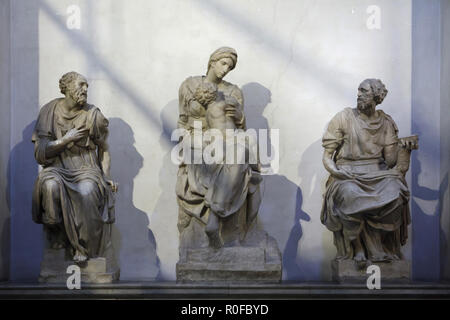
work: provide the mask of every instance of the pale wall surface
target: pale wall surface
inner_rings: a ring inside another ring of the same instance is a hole
[[[8,158],[10,146],[10,92],[11,88],[10,83],[10,1],[0,1],[0,93],[0,112],[1,110],[0,125],[1,130],[0,139],[0,281],[8,279],[9,275],[10,251],[10,216],[7,199],[8,198],[7,189],[7,174]]]
[[[441,151],[442,149],[441,158],[441,184],[446,185],[442,189],[440,195],[442,200],[441,215],[441,274],[444,279],[450,279],[450,194],[448,177],[450,168],[450,1],[446,0],[442,0],[441,4],[441,91]]]
[[[9,178],[7,182],[10,193],[11,227],[11,253],[10,276],[12,280],[24,280],[35,279],[39,271],[39,266],[42,253],[43,240],[41,227],[33,223],[31,219],[31,197],[33,185],[38,172],[38,167],[34,159],[33,146],[31,142],[31,135],[39,106],[39,56],[40,52],[38,14],[39,1],[11,1],[11,125],[11,147],[8,166]]]
[[[117,222],[115,226],[115,245],[120,259],[122,279],[175,279],[175,265],[178,259],[177,207],[174,193],[177,167],[170,162],[171,144],[168,137],[176,124],[178,108],[177,98],[179,85],[188,76],[205,74],[210,52],[221,46],[233,46],[239,54],[237,67],[225,79],[242,87],[246,101],[245,107],[249,127],[280,129],[280,169],[277,175],[265,177],[260,222],[268,232],[276,238],[283,254],[283,278],[289,280],[331,280],[329,262],[335,254],[331,233],[320,224],[320,210],[326,173],[321,164],[321,136],[330,118],[345,107],[354,106],[359,82],[368,77],[381,78],[390,92],[381,108],[394,117],[402,136],[411,135],[411,0],[363,0],[296,0],[286,1],[264,0],[208,0],[111,1],[51,0],[30,1],[16,0],[12,8],[13,26],[12,82],[13,88],[11,156],[18,161],[13,165],[12,248],[12,278],[16,280],[37,278],[43,239],[40,227],[32,224],[30,215],[31,189],[38,169],[34,162],[30,140],[31,130],[40,106],[59,95],[58,79],[65,72],[75,70],[87,76],[90,85],[89,98],[110,119],[112,152],[112,174],[121,186],[117,199]],[[69,30],[66,25],[68,5],[77,4],[81,10],[81,30]],[[381,29],[369,30],[366,25],[368,5],[377,5],[381,10]],[[403,251],[411,259],[411,248],[408,244]]]
[[[412,177],[412,184],[411,189],[413,197],[411,203],[413,226],[412,242],[413,252],[413,277],[418,280],[438,280],[443,276],[448,277],[449,261],[449,235],[450,225],[449,188],[448,177],[450,153],[449,127],[450,123],[449,85],[450,69],[449,40],[450,32],[449,25],[450,13],[449,9],[450,1],[446,0],[433,0],[429,1],[413,0],[413,13],[412,46],[413,50],[412,67],[412,131],[420,135],[420,150],[413,154],[411,167]]]

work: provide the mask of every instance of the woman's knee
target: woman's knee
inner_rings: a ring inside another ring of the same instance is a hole
[[[45,194],[49,194],[56,197],[59,197],[59,189],[60,189],[58,181],[57,181],[53,179],[47,179],[43,184],[43,191]]]
[[[98,188],[96,183],[90,180],[84,180],[79,183],[79,190],[82,195],[87,196],[94,194],[97,190],[97,188]]]

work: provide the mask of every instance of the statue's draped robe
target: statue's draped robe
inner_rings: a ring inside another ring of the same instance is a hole
[[[261,199],[258,185],[261,180],[259,173],[252,171],[249,164],[230,164],[221,163],[217,164],[181,164],[178,173],[176,191],[179,207],[185,214],[198,219],[206,223],[205,214],[211,208],[218,216],[223,218],[232,215],[245,206],[247,223],[250,224],[256,217]],[[178,127],[183,128],[192,133],[194,128],[194,121],[202,122],[202,131],[208,130],[204,109],[200,108],[191,108],[191,103],[194,99],[194,91],[204,78],[199,76],[186,79],[182,84],[179,91],[179,116]],[[218,86],[219,97],[223,98],[232,97],[238,100],[243,114],[243,98],[242,93],[238,87],[223,80]],[[237,125],[237,129],[245,129],[245,117],[242,122]]]
[[[405,244],[407,237],[407,226],[410,222],[410,216],[408,204],[409,198],[409,192],[403,175],[397,170],[389,170],[384,160],[383,149],[387,146],[398,143],[398,130],[393,119],[381,110],[376,110],[376,120],[364,120],[358,114],[356,109],[347,108],[340,112],[331,120],[323,137],[323,147],[334,152],[334,160],[338,168],[350,171],[356,175],[356,179],[346,180],[341,180],[330,177],[328,181],[321,214],[321,221],[330,230],[334,232],[336,245],[338,250],[338,256],[348,255],[349,246],[348,242],[359,236],[366,224],[374,229],[389,232],[383,242],[383,248],[386,252],[400,255],[399,246]]]
[[[53,225],[62,224],[72,248],[89,257],[101,256],[110,240],[110,226],[104,223],[114,220],[114,200],[111,189],[105,179],[99,163],[97,149],[107,137],[108,131],[108,121],[96,107],[88,104],[73,114],[69,115],[58,104],[63,99],[56,99],[42,107],[33,133],[32,140],[35,145],[35,157],[38,163],[42,165],[43,169],[39,174],[34,187],[32,212],[34,222],[46,225]],[[54,157],[48,158],[45,151],[48,142],[62,138],[70,129],[84,127],[89,131],[88,137],[68,145],[65,150]]]

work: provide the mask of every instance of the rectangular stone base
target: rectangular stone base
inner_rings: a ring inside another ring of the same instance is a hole
[[[366,283],[369,276],[373,275],[373,271],[368,273],[367,272],[368,265],[361,269],[360,270],[354,260],[342,260],[338,261],[334,260],[331,262],[332,272],[332,279],[340,283]],[[396,261],[388,262],[372,263],[372,265],[376,265],[380,267],[380,275],[381,283],[386,282],[392,283],[394,282],[405,283],[410,282],[411,276],[411,266],[410,261],[404,260],[398,260]]]
[[[208,248],[196,249],[187,249],[186,261],[178,262],[176,266],[177,282],[241,282],[276,283],[281,282],[281,276],[282,270],[281,265],[281,261],[267,261],[265,249],[256,247],[235,247],[231,248],[223,248],[218,251],[214,251]]]
[[[39,282],[52,283],[66,283],[68,278],[74,273],[67,273],[67,267],[76,264],[67,257],[64,249],[45,249],[44,256],[41,265],[41,270],[39,278]],[[118,267],[114,266],[112,262],[103,257],[89,259],[86,263],[84,263],[79,265],[81,273],[81,283],[111,283],[114,281],[119,279],[120,272]]]

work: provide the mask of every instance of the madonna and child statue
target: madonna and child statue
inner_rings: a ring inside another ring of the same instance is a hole
[[[263,179],[258,164],[254,143],[238,141],[233,133],[246,130],[243,95],[239,87],[222,79],[237,65],[237,53],[233,48],[222,47],[212,53],[208,62],[206,75],[187,78],[181,85],[179,91],[179,112],[178,129],[185,129],[183,159],[179,167],[176,186],[176,192],[179,209],[178,225],[180,245],[177,267],[177,281],[259,281],[276,282],[281,280],[281,254],[275,240],[257,225],[257,216],[261,201],[260,186]],[[211,144],[221,142],[223,149],[212,151],[215,161],[193,161],[185,154],[194,155],[199,152],[204,156]],[[202,134],[203,138],[199,145],[194,143],[196,130]],[[226,156],[233,149],[232,161]]]

